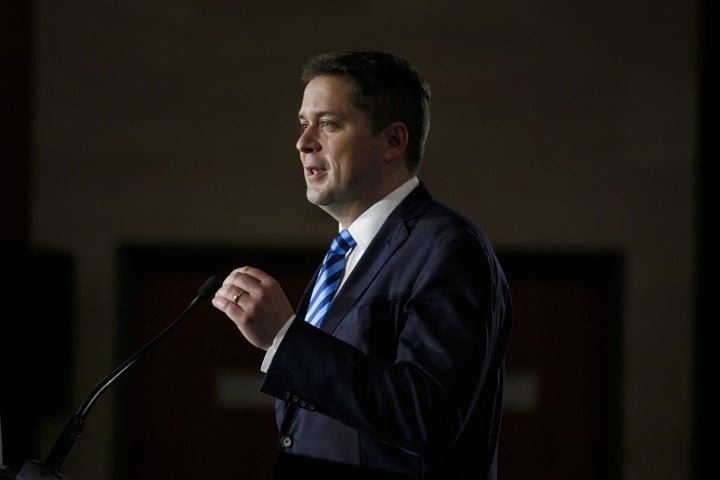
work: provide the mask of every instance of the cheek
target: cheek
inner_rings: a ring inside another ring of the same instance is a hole
[[[368,177],[377,175],[382,162],[382,153],[374,142],[364,138],[352,137],[354,138],[348,138],[328,144],[327,153],[326,157],[340,179],[346,179],[362,177]]]
[[[350,146],[347,142],[336,142],[338,141],[326,144],[325,157],[326,161],[329,163],[336,176],[342,177],[347,175],[354,167],[357,162],[357,151]]]

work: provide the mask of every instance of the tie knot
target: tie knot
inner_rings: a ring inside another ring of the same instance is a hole
[[[344,255],[353,247],[356,245],[356,242],[347,229],[343,229],[333,240],[331,244],[331,250],[337,254]]]

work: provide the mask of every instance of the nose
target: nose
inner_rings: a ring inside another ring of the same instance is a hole
[[[296,143],[296,149],[301,153],[312,153],[317,151],[321,148],[319,143],[316,137],[314,128],[311,126],[307,126],[301,133]]]

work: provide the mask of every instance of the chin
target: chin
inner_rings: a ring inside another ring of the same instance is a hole
[[[320,206],[326,204],[328,199],[326,193],[320,189],[308,187],[306,191],[306,197],[309,202],[316,205]]]
[[[321,197],[316,193],[314,193],[308,190],[306,194],[306,197],[309,202],[310,203],[317,206],[321,206],[322,204]]]

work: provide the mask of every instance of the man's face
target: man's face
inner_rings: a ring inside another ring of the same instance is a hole
[[[303,167],[307,189],[306,194],[310,202],[321,207],[343,225],[347,226],[377,200],[378,189],[382,183],[383,145],[382,134],[376,137],[371,134],[369,122],[366,114],[349,102],[351,83],[348,79],[338,76],[319,76],[311,80],[306,87],[298,116],[302,130],[296,144]]]

